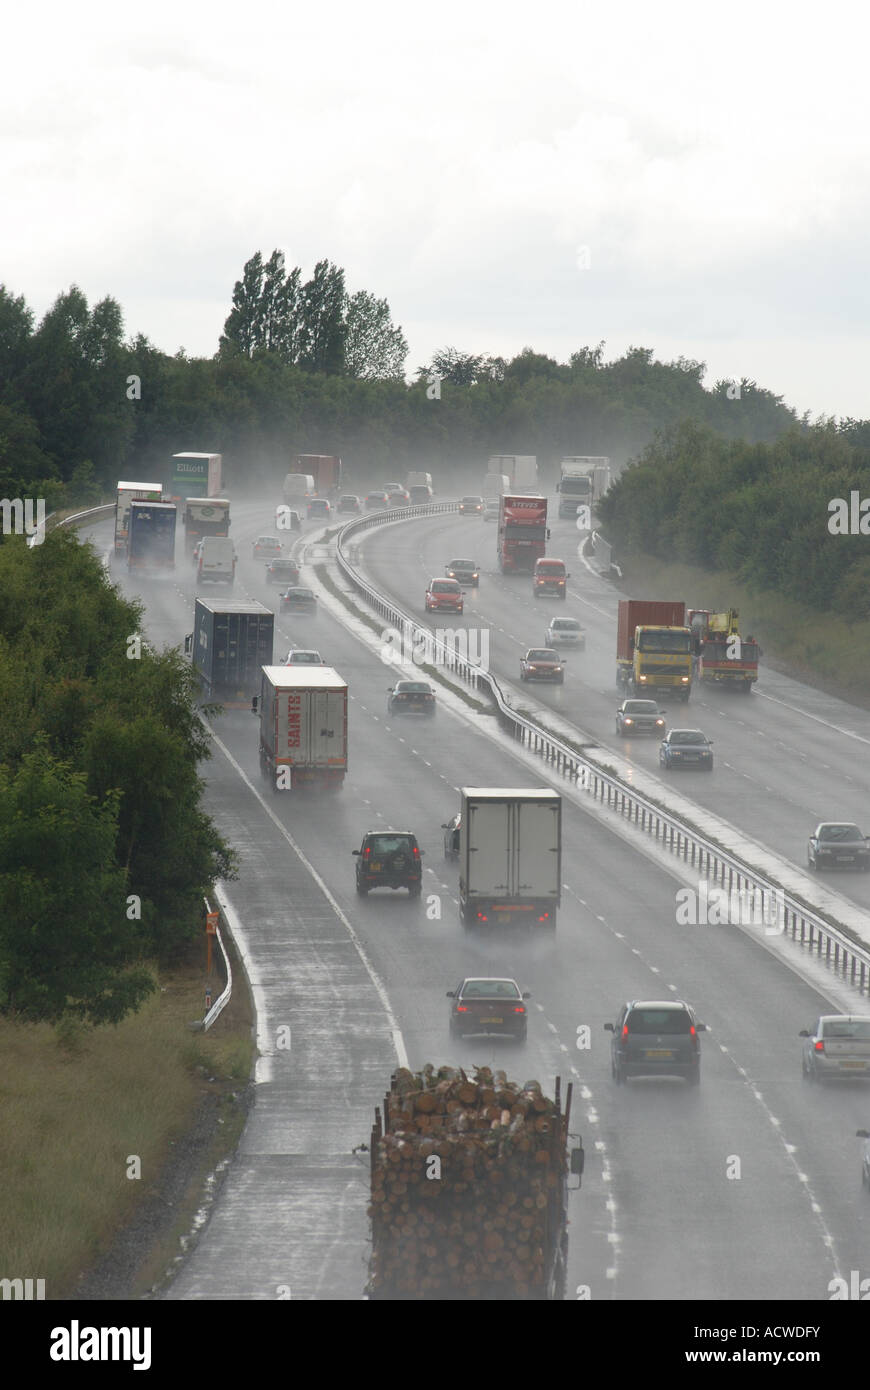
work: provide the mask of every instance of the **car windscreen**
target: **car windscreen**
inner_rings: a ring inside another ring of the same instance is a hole
[[[624,706],[624,713],[629,714],[657,714],[657,704],[653,701],[638,700],[634,701],[627,701]]]
[[[854,842],[864,840],[857,826],[849,824],[822,826],[819,836],[820,840],[836,842]]]
[[[418,682],[404,681],[398,683],[396,687],[396,693],[402,692],[405,693],[431,693],[431,688],[426,682]]]
[[[626,1021],[630,1033],[647,1034],[687,1034],[691,1031],[692,1023],[688,1014],[684,1010],[668,1009],[635,1009],[630,1012]]]
[[[465,983],[461,993],[461,998],[492,998],[519,999],[521,995],[519,990],[513,982],[502,980],[476,980]]]
[[[706,741],[705,737],[702,733],[693,731],[678,731],[672,733],[670,737],[670,743],[678,745],[705,745]]]
[[[578,620],[568,619],[554,619],[551,624],[552,630],[561,632],[578,631],[580,626]]]
[[[367,842],[372,855],[385,855],[401,851],[406,852],[411,852],[411,842],[408,837],[396,835],[375,835]]]
[[[870,1040],[870,1019],[865,1020],[827,1020],[822,1023],[822,1036],[827,1039],[853,1039]]]
[[[545,649],[536,649],[529,651],[527,659],[531,661],[542,662],[554,661],[558,660],[556,654],[549,650]]]
[[[456,581],[449,580],[444,581],[435,581],[431,587],[431,591],[435,593],[455,593],[459,590]]]

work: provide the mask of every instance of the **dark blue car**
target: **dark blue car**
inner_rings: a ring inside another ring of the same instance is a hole
[[[668,770],[674,767],[694,767],[705,770],[712,770],[713,764],[712,744],[699,729],[671,729],[660,745],[660,765]]]

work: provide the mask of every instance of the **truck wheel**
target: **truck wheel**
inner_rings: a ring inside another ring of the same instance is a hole
[[[368,886],[361,883],[357,881],[356,888],[357,894],[361,896],[365,896],[368,894],[369,890]]]
[[[421,884],[412,885],[409,885],[409,897],[414,898],[418,898],[421,896],[422,888]]]

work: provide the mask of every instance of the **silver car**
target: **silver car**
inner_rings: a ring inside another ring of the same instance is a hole
[[[801,1030],[799,1036],[803,1038],[802,1073],[805,1080],[814,1081],[838,1077],[847,1078],[870,1078],[870,1016],[831,1015],[819,1017],[813,1030]]]
[[[547,631],[543,645],[557,650],[563,645],[570,645],[580,650],[585,649],[585,634],[579,622],[575,618],[552,618]]]

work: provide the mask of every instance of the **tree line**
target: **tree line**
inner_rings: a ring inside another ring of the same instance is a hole
[[[870,618],[870,561],[866,538],[870,531],[870,422],[849,420],[791,428],[773,441],[732,440],[699,423],[685,421],[661,432],[621,476],[601,505],[602,522],[619,554],[642,553],[732,573],[750,584],[789,596],[822,611],[834,611],[849,619]]]
[[[143,608],[121,597],[111,586],[93,549],[61,528],[31,549],[16,535],[0,546],[0,1013],[26,1021],[56,1021],[69,1014],[93,1025],[118,1021],[155,989],[152,962],[175,961],[201,929],[201,901],[216,877],[235,877],[234,856],[200,806],[199,760],[209,756],[208,737],[193,708],[193,674],[176,650],[158,654],[137,640]]]
[[[246,483],[276,485],[296,452],[339,453],[354,478],[382,469],[387,476],[409,466],[425,467],[451,484],[475,490],[491,453],[535,453],[548,483],[562,454],[608,454],[618,466],[640,453],[660,431],[689,418],[727,439],[769,443],[788,429],[808,426],[781,398],[748,379],[703,386],[704,364],[691,359],[659,362],[651,348],[633,347],[608,362],[603,345],[579,347],[564,363],[528,347],[511,359],[446,346],[404,378],[407,345],[386,300],[366,291],[348,294],[343,270],[322,259],[307,279],[276,250],[266,259],[259,251],[247,261],[232,293],[223,332],[211,358],[165,353],[140,334],[126,337],[121,306],[109,296],[92,305],[75,285],[60,295],[38,324],[26,301],[0,285],[0,497],[44,496],[50,508],[86,504],[110,495],[120,476],[165,478],[169,457],[182,450],[221,451],[230,490],[243,494]]]

